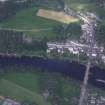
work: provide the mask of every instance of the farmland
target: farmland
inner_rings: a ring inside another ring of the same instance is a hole
[[[79,95],[79,90],[78,85],[74,83],[68,77],[68,80],[63,77],[59,74],[53,73],[51,74],[46,72],[44,73],[38,72],[32,73],[26,72],[28,73],[14,72],[10,72],[1,77],[0,82],[0,95],[7,96],[12,99],[21,102],[27,101],[31,102],[35,102],[38,105],[53,105],[51,104],[55,101],[56,104],[56,100],[53,98],[56,96],[60,98],[58,102],[59,102],[63,105],[64,102],[66,104],[64,105],[69,105],[69,102],[73,99],[71,98],[76,96],[74,95]],[[47,89],[49,93],[47,100],[47,102],[43,94],[45,94]],[[64,99],[64,97],[67,97],[69,99],[67,103]],[[53,94],[49,92],[52,91],[53,93]],[[54,97],[53,95],[54,93]]]
[[[70,23],[71,21],[71,23],[75,22],[73,23],[77,22],[77,19],[73,19],[73,17],[70,17],[70,19],[68,19],[68,16],[63,16],[67,18],[67,19],[62,18],[65,19],[62,21],[64,21],[62,24],[61,20],[63,19],[59,20],[62,17],[58,15],[57,14],[58,12],[60,15],[64,15],[65,14],[61,14],[64,12],[59,12],[59,11],[56,13],[56,10],[54,10],[56,14],[54,14],[57,15],[52,17],[52,18],[57,17],[57,20],[59,21],[55,21],[55,19],[53,20],[37,16],[38,11],[42,8],[43,10],[43,7],[39,6],[41,7],[36,7],[26,8],[21,10],[16,13],[16,15],[11,18],[8,19],[2,22],[0,22],[0,28],[3,29],[1,28],[12,29],[10,30],[15,29],[22,31],[23,30],[24,34],[27,35],[31,37],[32,35],[35,39],[39,39],[37,40],[44,38],[42,37],[46,37],[50,40],[52,40],[56,38],[56,35],[57,37],[59,33],[56,33],[52,30],[56,27],[60,25],[65,25],[65,23]],[[28,32],[30,31],[24,31],[25,30],[39,30],[38,32],[32,31]],[[49,9],[49,14],[50,12],[51,11],[53,11]],[[49,8],[48,6],[47,10]]]
[[[5,35],[4,36],[3,35],[2,32],[0,36],[2,36],[1,47],[1,52],[7,53],[5,52],[12,53],[10,52],[15,53],[19,55],[34,55],[39,56],[45,54],[46,51],[42,49],[42,51],[39,47],[39,43],[38,45],[35,45],[36,42],[41,43],[45,43],[43,44],[44,46],[46,42],[50,40],[56,40],[56,38],[61,36],[59,32],[56,32],[57,28],[55,28],[64,25],[66,24],[56,21],[37,16],[38,10],[40,10],[41,7],[32,7],[30,8],[26,8],[21,10],[17,12],[15,16],[4,21],[0,22],[0,27],[1,31],[7,31],[9,32],[4,32]],[[19,37],[19,41],[21,39],[23,39],[23,43],[22,41],[16,44],[17,40],[13,36],[14,33],[17,33],[16,37]],[[24,39],[27,39],[28,41],[24,43]],[[12,38],[14,40],[16,40],[11,42]],[[70,20],[72,24],[74,22]],[[5,43],[5,40],[7,40],[7,43]],[[20,31],[21,35],[18,34]],[[38,47],[37,49],[36,51],[36,47]],[[11,33],[12,31],[12,34],[8,34]],[[30,39],[31,43],[29,41]],[[73,18],[71,19],[73,20]],[[78,34],[77,36],[79,36]],[[3,47],[2,45],[3,43]],[[7,38],[9,39],[6,39]],[[18,46],[15,46],[16,45]],[[33,46],[35,47],[32,47]]]
[[[56,8],[59,3],[56,0],[52,1],[49,0],[46,5],[43,0],[43,2],[40,6],[36,5],[28,8],[24,8],[19,11],[16,12],[16,15],[12,16],[14,17],[9,18],[4,21],[0,22],[0,28],[1,30],[4,29],[9,31],[18,32],[16,33],[21,32],[21,36],[20,34],[19,37],[22,36],[23,40],[23,42],[19,43],[17,43],[18,49],[18,51],[16,47],[14,47],[16,45],[15,40],[13,44],[11,41],[11,37],[13,40],[13,38],[10,33],[7,41],[9,41],[5,47],[5,43],[5,37],[3,37],[4,39],[0,42],[4,42],[0,45],[3,50],[2,52],[15,53],[21,55],[36,55],[40,56],[46,55],[46,45],[44,49],[44,51],[42,47],[40,48],[35,48],[40,46],[39,43],[45,44],[48,41],[55,41],[61,40],[72,39],[74,40],[79,38],[82,33],[81,32],[80,22],[76,19],[73,17],[68,17],[68,16],[64,14],[63,9],[60,10]],[[104,10],[103,10],[97,6],[94,2],[90,3],[90,1],[78,0],[65,0],[65,5],[76,11],[81,11],[85,12],[88,11],[93,12],[99,16],[100,18],[100,16],[104,18]],[[102,31],[98,30],[97,38],[95,38],[99,41],[103,40],[103,44],[105,42],[103,36],[104,38],[104,21],[100,24],[102,24],[103,29]],[[66,30],[66,27],[65,29],[63,28],[67,26],[68,26]],[[26,42],[24,44],[24,38]],[[36,44],[38,41],[38,45]],[[9,47],[8,47],[7,47],[8,44]],[[10,46],[11,46],[14,48],[12,48]],[[9,50],[13,49],[12,50],[12,51]],[[17,36],[18,38],[18,33]],[[3,47],[4,45],[4,48],[2,48]],[[67,17],[67,21],[66,19]],[[6,34],[8,34],[7,32]],[[3,46],[1,45],[3,44]],[[68,24],[65,24],[66,23]],[[12,45],[9,45],[10,44]],[[42,48],[42,51],[41,49]]]
[[[37,103],[34,105],[53,105],[53,103],[60,103],[57,105],[73,105],[76,103],[77,103],[80,91],[80,86],[81,82],[76,80],[71,79],[71,78],[66,76],[66,77],[58,73],[51,72],[53,73],[45,72],[41,72],[40,69],[31,68],[31,67],[28,68],[24,67],[25,68],[20,67],[16,67],[12,66],[14,67],[9,67],[4,69],[4,70],[9,69],[10,71],[10,72],[0,75],[0,95],[5,96],[3,97],[8,97],[11,99],[21,102],[32,102]],[[97,88],[90,86],[89,87],[89,92],[96,93],[96,92],[99,94],[104,96],[104,91],[102,91]],[[19,72],[20,71],[28,70],[29,69],[32,71],[30,72]],[[15,71],[19,71],[17,72]],[[57,96],[57,100],[56,98]]]
[[[37,14],[37,16],[43,17],[47,19],[50,19],[58,21],[63,23],[70,24],[71,22],[75,22],[79,20],[71,16],[67,15],[63,12],[58,12],[52,11],[41,9],[40,9]]]
[[[44,4],[44,0],[42,1],[43,5],[37,5],[30,7],[24,8],[16,12],[16,14],[9,18],[3,21],[0,21],[0,53],[10,54],[14,54],[22,56],[25,55],[31,56],[50,57],[57,59],[63,59],[74,60],[76,61],[78,57],[72,54],[64,53],[64,55],[59,55],[56,51],[51,55],[52,54],[47,55],[46,52],[47,47],[46,44],[49,41],[60,41],[68,39],[74,39],[72,40],[78,39],[82,33],[81,32],[80,21],[71,16],[69,18],[66,14],[65,16],[63,9],[59,8],[58,4],[59,4],[58,0],[47,0],[48,2]],[[9,71],[11,72],[0,72],[0,95],[1,95],[20,102],[26,102],[30,101],[36,103],[35,105],[56,105],[54,104],[61,105],[75,105],[75,101],[77,103],[78,97],[79,99],[80,90],[80,86],[81,82],[79,81],[74,80],[69,77],[62,75],[58,73],[54,73],[42,72],[38,69],[40,71],[37,71],[37,69],[29,67],[12,67],[11,65],[11,68],[5,68],[8,69],[13,69]],[[105,21],[103,21],[105,18],[105,9],[100,8],[94,3],[89,1],[91,0],[65,0],[65,5],[66,5],[75,11],[80,11],[85,12],[87,11],[95,13],[98,16],[103,18],[102,23],[100,23],[100,29],[99,31],[98,29],[97,40],[104,43],[105,43]],[[91,89],[90,87],[92,87],[92,92],[94,93],[99,92],[99,94],[104,94],[104,92],[96,88],[91,86],[88,88]],[[80,62],[82,62],[82,59],[87,59],[80,55]],[[20,69],[20,71],[24,71],[28,69],[26,72],[19,72]],[[27,72],[27,71],[31,71],[31,70],[35,72]],[[102,24],[103,27],[101,27]]]
[[[42,96],[34,92],[34,93],[28,90],[27,89],[20,86],[7,80],[2,79],[0,82],[1,86],[0,85],[1,94],[4,93],[5,93],[6,96],[10,95],[8,96],[14,99],[16,99],[21,102],[24,100],[24,101],[27,100],[34,102],[35,102],[39,105],[51,105],[45,101]],[[4,88],[6,89],[3,89]]]
[[[30,30],[36,30],[34,29],[39,30],[41,31],[38,33],[42,34],[40,35],[36,32],[33,31],[29,32],[25,31],[24,34],[29,35],[33,35],[37,37],[43,38],[43,35],[44,37],[46,33],[46,37],[50,38],[50,36],[52,37],[54,36],[51,36],[56,34],[52,31],[52,27],[56,26],[57,25],[61,23],[57,22],[41,18],[36,16],[37,10],[38,9],[34,7],[32,8],[26,9],[21,11],[16,14],[17,15],[12,18],[13,19],[6,20],[8,21],[2,22],[0,23],[0,27],[5,28],[17,29]],[[48,29],[50,30],[45,30]],[[43,30],[40,30],[41,29]]]

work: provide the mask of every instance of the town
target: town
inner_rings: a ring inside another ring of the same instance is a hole
[[[99,46],[95,40],[95,31],[94,31],[96,26],[97,26],[96,20],[99,20],[100,22],[99,18],[92,13],[87,13],[86,17],[83,13],[78,12],[77,15],[70,9],[68,9],[69,12],[70,10],[69,15],[76,16],[84,21],[84,24],[81,24],[82,35],[81,35],[79,40],[71,40],[67,39],[64,44],[64,42],[48,42],[47,45],[48,46],[47,53],[51,53],[51,51],[56,50],[57,50],[57,52],[62,54],[66,51],[68,50],[69,52],[70,53],[78,55],[83,54],[85,53],[88,58],[90,55],[90,50],[88,49],[91,49],[91,43],[92,45],[92,52],[91,56],[94,58],[97,58],[94,60],[98,61],[97,60],[101,59],[104,64],[105,64],[105,53],[104,55],[105,50],[104,46]]]

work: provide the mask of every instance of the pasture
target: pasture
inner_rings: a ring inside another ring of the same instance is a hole
[[[58,101],[60,105],[75,105],[75,103],[79,96],[80,92],[80,81],[74,80],[69,77],[65,76],[60,75],[62,74],[56,73],[42,72],[39,70],[40,71],[35,71],[34,68],[28,67],[20,68],[22,67],[9,67],[5,69],[10,69],[11,72],[9,72],[4,75],[0,76],[0,95],[5,97],[9,97],[11,99],[21,102],[35,102],[36,104],[37,105],[53,105],[53,102],[57,103]],[[104,91],[101,91],[101,90],[91,86],[89,86],[90,91],[94,93],[98,92],[100,94],[104,95]],[[27,69],[32,70],[30,71],[34,70],[34,72],[17,72],[13,72],[13,70],[17,70],[18,71],[18,69],[23,71]],[[43,95],[47,93],[48,95],[47,100]],[[56,101],[56,97],[58,97],[57,99]],[[75,97],[75,102],[74,100]]]
[[[34,102],[38,105],[52,105],[50,103],[44,100],[43,96],[34,91],[34,92],[26,88],[22,87],[22,86],[8,80],[2,79],[0,81],[0,94],[6,97],[10,97],[11,99],[16,100],[20,102],[27,101]]]
[[[9,97],[11,99],[21,102],[27,101],[31,102],[35,102],[38,105],[52,105],[53,101],[57,101],[54,99],[50,93],[47,100],[43,97],[43,93],[45,93],[48,88],[49,93],[51,90],[56,96],[60,97],[60,102],[61,100],[62,105],[65,103],[65,105],[69,105],[69,104],[72,99],[72,97],[74,97],[79,94],[79,85],[72,82],[72,80],[70,80],[70,83],[69,83],[59,74],[53,73],[52,74],[45,72],[41,73],[41,72],[30,73],[12,72],[13,73],[8,73],[1,77],[0,82],[0,95],[4,96],[5,97]],[[64,97],[67,97],[69,101],[67,102],[65,102]]]
[[[51,20],[43,18],[36,16],[36,14],[38,10],[38,8],[36,7],[31,7],[33,8],[24,9],[20,11],[18,11],[16,15],[10,19],[6,20],[7,21],[0,22],[0,28],[2,28],[11,30],[13,29],[14,31],[14,29],[18,31],[22,31],[25,35],[31,35],[29,36],[33,35],[35,39],[36,38],[37,40],[37,38],[40,39],[44,37],[46,37],[51,40],[53,36],[56,36],[56,33],[53,32],[52,28],[56,26],[56,25],[60,25],[62,23]],[[35,31],[36,30],[38,31]]]

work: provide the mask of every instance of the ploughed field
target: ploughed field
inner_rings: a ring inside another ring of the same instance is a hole
[[[41,9],[40,9],[37,14],[37,16],[43,17],[47,19],[55,20],[63,23],[70,24],[71,22],[75,22],[79,20],[75,18],[64,13],[65,12],[59,12],[61,11],[58,12],[49,10]]]

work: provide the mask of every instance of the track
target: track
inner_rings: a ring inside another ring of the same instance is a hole
[[[0,30],[15,31],[22,32],[34,32],[47,31],[52,30],[52,28],[48,28],[44,29],[45,28],[41,29],[29,29],[31,30],[27,29],[22,29],[10,28],[0,28]]]

